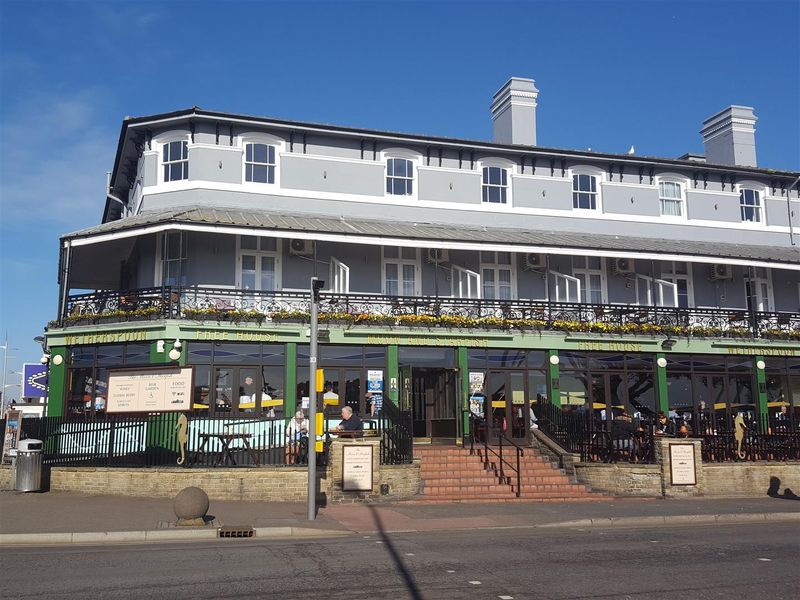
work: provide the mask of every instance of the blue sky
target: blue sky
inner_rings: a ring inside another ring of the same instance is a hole
[[[624,153],[633,143],[639,154],[672,157],[703,148],[698,130],[703,119],[730,104],[754,105],[757,116],[757,153],[760,167],[800,170],[800,55],[797,50],[800,1],[771,1],[501,2],[164,2],[160,3],[2,1],[0,7],[0,338],[7,330],[13,350],[8,369],[17,370],[23,361],[36,361],[41,354],[32,339],[55,314],[58,235],[99,222],[104,201],[105,172],[111,168],[122,118],[198,106],[209,109],[372,128],[479,139],[491,138],[490,96],[512,75],[535,78],[539,90],[538,135],[539,145]]]

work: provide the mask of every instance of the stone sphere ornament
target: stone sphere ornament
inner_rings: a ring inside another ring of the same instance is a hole
[[[173,507],[175,514],[178,518],[178,525],[205,525],[205,517],[209,508],[209,498],[205,491],[198,487],[193,486],[182,489],[176,496],[173,503]]]

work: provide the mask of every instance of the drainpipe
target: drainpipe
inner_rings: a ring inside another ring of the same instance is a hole
[[[792,225],[791,202],[791,191],[800,181],[800,177],[797,177],[787,190],[787,213],[789,224],[790,245],[795,246],[793,223]],[[800,189],[797,194],[800,198]]]

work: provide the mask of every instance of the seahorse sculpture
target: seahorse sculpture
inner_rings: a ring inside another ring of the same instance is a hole
[[[180,458],[177,459],[177,464],[180,465],[184,464],[185,460],[185,449],[188,438],[188,420],[185,414],[180,414],[175,429],[178,430],[177,436],[180,453]]]
[[[737,454],[740,459],[744,459],[746,455],[742,448],[745,435],[746,427],[743,416],[739,413],[734,420],[734,434],[737,444]]]

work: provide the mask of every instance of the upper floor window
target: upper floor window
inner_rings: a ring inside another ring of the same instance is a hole
[[[594,175],[577,174],[573,176],[573,208],[578,209],[586,209],[595,210],[597,207],[597,179]]]
[[[489,203],[501,203],[505,204],[507,201],[508,177],[508,171],[502,167],[483,167],[482,171],[483,175],[482,184],[482,201]]]
[[[742,189],[740,192],[740,201],[741,221],[757,222],[761,222],[761,209],[760,196],[759,192],[751,189]]]
[[[179,231],[175,232],[171,231],[164,233],[161,239],[161,264],[162,268],[161,279],[161,285],[168,286],[184,286],[187,282],[187,236],[182,232]]]
[[[385,246],[383,250],[383,288],[384,294],[392,296],[412,296],[419,295],[419,268],[418,249],[412,248]]]
[[[273,184],[275,180],[275,146],[259,143],[249,143],[245,145],[245,182],[268,183]]]
[[[402,158],[390,158],[387,160],[386,193],[394,195],[412,195],[413,189],[413,161]]]
[[[483,284],[483,298],[490,299],[511,300],[514,294],[513,285],[513,265],[512,254],[508,252],[485,251],[480,253],[481,265],[481,276]]]
[[[174,141],[163,144],[163,158],[164,180],[166,182],[182,180],[188,179],[188,141]]]
[[[580,284],[580,302],[586,303],[599,304],[605,303],[606,299],[606,279],[603,267],[603,258],[599,257],[572,256],[573,276],[579,280]]]
[[[660,210],[662,216],[673,216],[678,217],[682,216],[682,195],[681,184],[674,182],[664,181],[659,183],[659,192]]]

